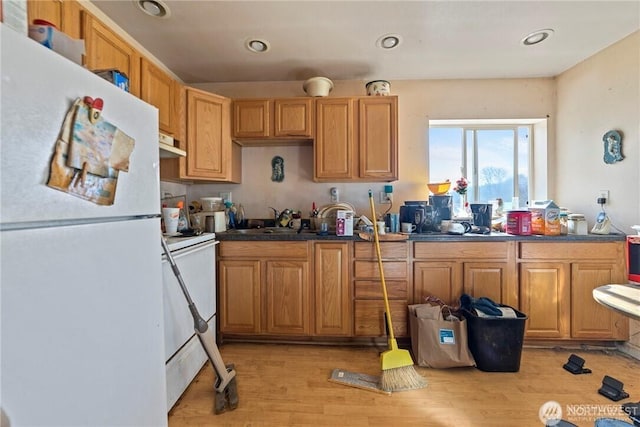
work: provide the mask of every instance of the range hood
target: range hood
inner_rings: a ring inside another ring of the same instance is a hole
[[[159,154],[160,158],[171,158],[184,157],[186,156],[186,152],[174,146],[174,139],[170,136],[159,132]]]

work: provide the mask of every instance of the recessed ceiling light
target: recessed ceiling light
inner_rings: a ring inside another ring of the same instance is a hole
[[[270,45],[268,41],[261,39],[254,38],[246,40],[245,47],[249,50],[253,52],[260,53],[264,53],[270,49]]]
[[[167,18],[171,15],[169,8],[160,0],[135,0],[137,7],[145,13],[151,16],[161,18]]]
[[[531,33],[522,39],[521,43],[526,46],[534,45],[540,43],[553,35],[554,31],[553,29],[543,29]]]
[[[381,48],[386,49],[392,49],[397,47],[401,43],[402,39],[400,35],[394,34],[387,34],[382,36],[377,40],[376,45]]]

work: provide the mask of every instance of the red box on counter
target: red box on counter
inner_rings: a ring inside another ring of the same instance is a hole
[[[507,211],[506,233],[514,235],[531,235],[532,231],[531,224],[532,216],[531,212],[527,211],[517,211]]]

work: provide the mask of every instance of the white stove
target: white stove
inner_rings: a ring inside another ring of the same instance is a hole
[[[181,236],[164,237],[169,247],[170,251],[175,251],[191,246],[213,240],[215,240],[215,233],[204,233],[198,236],[183,237]]]
[[[165,348],[167,390],[167,408],[170,410],[208,359],[194,331],[193,319],[189,310],[187,301],[168,261],[164,252],[162,256]],[[170,252],[175,261],[185,285],[201,317],[206,320],[215,335],[216,325],[216,274],[215,233],[205,233],[198,236],[188,237],[166,237]]]

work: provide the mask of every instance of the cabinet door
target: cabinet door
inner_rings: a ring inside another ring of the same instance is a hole
[[[145,58],[141,58],[141,86],[140,95],[142,100],[158,108],[159,127],[162,132],[175,136],[177,123],[176,122],[175,107],[176,103],[175,96],[176,92],[174,79],[155,65]]]
[[[397,136],[398,132],[397,119],[397,97],[369,97],[360,99],[358,112],[359,118],[359,148],[358,152],[359,164],[359,177],[363,179],[388,181],[397,180],[398,176],[398,145]]]
[[[270,127],[271,120],[270,111],[270,102],[267,98],[262,100],[237,100],[233,102],[233,136],[237,138],[265,138],[269,136],[271,132]]]
[[[479,263],[464,263],[463,268],[463,284],[464,293],[476,298],[483,297],[487,297],[498,303],[503,303],[509,305],[506,290],[509,283],[508,277],[509,265],[506,263]],[[514,277],[511,282],[515,282]]]
[[[314,247],[314,300],[313,305],[315,313],[315,335],[346,336],[351,335],[351,329],[353,312],[350,294],[349,275],[349,243],[317,242]]]
[[[414,287],[413,304],[420,304],[424,303],[427,296],[436,296],[448,304],[453,305],[457,305],[463,290],[462,281],[462,268],[460,263],[444,261],[430,262],[422,262],[414,261],[413,282]]]
[[[355,303],[355,327],[355,336],[364,337],[378,337],[386,335],[387,331],[385,315],[385,306],[383,300],[357,300]],[[408,319],[407,300],[391,300],[389,303],[393,328],[395,337],[404,337],[408,336],[407,320]]]
[[[592,263],[583,262],[571,264],[571,338],[628,340],[628,319],[599,304],[594,300],[592,290],[605,284],[618,283],[625,283],[625,268],[617,263]]]
[[[569,294],[570,269],[568,264],[548,262],[528,262],[520,264],[520,311],[528,315],[526,337],[535,338],[569,338],[570,307]]]
[[[230,99],[206,92],[189,88],[187,92],[187,139],[186,178],[203,179],[215,181],[240,182],[240,177],[236,172],[239,167],[238,162],[232,159],[239,157],[232,152],[234,148],[232,144],[229,129]]]
[[[298,98],[294,99],[274,99],[274,126],[273,137],[294,137],[313,138],[313,120],[312,122],[313,104],[312,99],[306,98]]]
[[[134,48],[113,32],[107,27],[88,13],[84,13],[85,64],[86,67],[91,70],[110,69],[116,69],[126,74],[129,80],[129,90],[132,95],[139,96],[140,78],[140,55]]]
[[[353,150],[354,141],[353,122],[353,100],[349,98],[325,98],[316,100],[316,138],[314,144],[314,180],[343,179],[350,179],[354,177],[353,162],[354,157]]]
[[[81,6],[76,0],[27,0],[28,23],[33,23],[33,19],[43,19],[55,25],[60,30],[72,38],[77,39],[81,39]]]
[[[265,277],[265,306],[266,318],[265,331],[270,334],[297,335],[308,335],[310,331],[310,304],[309,279],[309,270],[307,261],[265,261],[266,270]]]
[[[64,3],[59,0],[27,0],[28,21],[31,25],[35,19],[40,19],[45,20],[56,26],[58,29],[62,30],[63,22],[64,21],[63,14]]]
[[[261,304],[261,289],[260,262],[249,260],[244,261],[223,260],[219,261],[219,307],[218,314],[221,333],[245,333],[256,334],[260,332]]]

